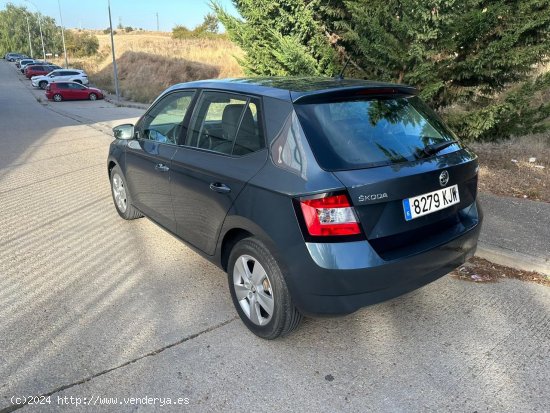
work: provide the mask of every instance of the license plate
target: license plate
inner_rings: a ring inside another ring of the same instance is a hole
[[[403,200],[403,205],[405,217],[407,221],[444,209],[460,202],[458,187],[458,185],[454,185],[452,186]]]

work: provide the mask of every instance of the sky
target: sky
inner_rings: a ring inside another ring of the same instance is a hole
[[[205,15],[211,11],[207,0],[110,0],[113,27],[117,26],[120,20],[124,26],[130,26],[147,30],[157,30],[156,13],[158,13],[160,31],[171,31],[175,25],[180,24],[192,28],[201,23]],[[61,7],[63,26],[69,28],[104,29],[109,26],[107,7],[107,0],[59,0]],[[58,0],[14,0],[4,1],[0,0],[0,9],[4,9],[7,2],[20,6],[25,6],[31,11],[39,11],[43,14],[55,18],[59,25],[59,11]],[[231,0],[219,0],[223,7],[233,14],[237,14]]]

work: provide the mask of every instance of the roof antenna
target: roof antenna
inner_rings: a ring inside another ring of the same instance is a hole
[[[344,76],[343,75],[351,59],[351,56],[349,56],[344,65],[342,69],[339,74],[335,76],[335,79],[338,80],[343,80],[344,78]]]

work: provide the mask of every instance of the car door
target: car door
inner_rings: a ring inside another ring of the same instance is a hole
[[[177,235],[207,254],[213,255],[221,227],[229,209],[245,185],[259,170],[265,163],[268,154],[265,146],[260,98],[216,91],[203,91],[196,104],[190,121],[190,125],[184,144],[180,146],[171,163],[171,188]]]
[[[72,98],[71,91],[68,84],[65,82],[55,82],[55,84],[57,88],[57,93],[58,93],[62,96],[63,100],[71,100]]]
[[[48,76],[48,82],[52,82],[61,81],[62,79],[62,75],[63,71],[59,70],[58,70],[51,72]]]
[[[165,96],[146,112],[135,127],[135,139],[128,142],[126,153],[126,177],[134,205],[149,217],[164,227],[175,232],[175,222],[170,195],[169,179],[170,161],[178,149],[177,144],[179,136],[182,130],[185,116],[194,96],[194,90],[188,90],[170,93]]]
[[[68,83],[69,86],[72,99],[88,99],[88,95],[87,88],[77,83],[71,82],[73,83]]]
[[[56,81],[68,81],[70,77],[71,72],[69,71],[61,71],[56,78]]]

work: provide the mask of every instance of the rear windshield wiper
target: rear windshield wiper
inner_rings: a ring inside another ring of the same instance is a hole
[[[455,140],[448,140],[450,141],[446,141],[438,143],[433,144],[429,144],[424,147],[423,152],[428,156],[429,156],[433,155],[450,146],[459,142]]]

